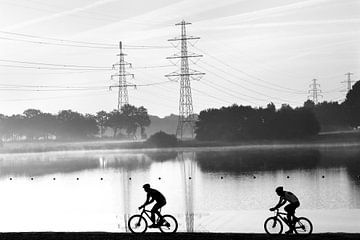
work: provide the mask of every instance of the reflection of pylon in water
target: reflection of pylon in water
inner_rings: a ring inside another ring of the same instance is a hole
[[[178,157],[181,162],[182,168],[182,176],[184,180],[184,185],[185,207],[185,216],[186,228],[187,232],[193,232],[194,230],[194,177],[195,169],[194,156],[195,152],[187,153],[182,152],[180,153],[179,153]]]
[[[121,169],[121,171],[120,173],[122,178],[123,196],[123,205],[124,221],[125,231],[128,232],[128,225],[127,225],[129,217],[130,211],[130,184],[128,171],[124,170],[126,169]]]
[[[99,160],[99,167],[104,169],[105,168],[107,167],[107,162],[105,158],[104,157],[100,157]]]

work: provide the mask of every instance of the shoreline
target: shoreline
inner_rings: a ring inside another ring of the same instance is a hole
[[[338,239],[347,239],[351,240],[360,239],[360,234],[338,233],[329,233],[313,234],[309,236],[295,235],[287,236],[289,235],[284,235],[270,236],[265,234],[225,233],[178,233],[172,234],[150,233],[141,234],[121,233],[93,232],[22,232],[18,233],[1,233],[0,237],[9,240],[16,240],[21,239],[36,240],[40,239],[45,240],[81,240],[83,239],[90,240],[94,239],[99,240],[103,239],[106,240],[117,240],[121,239],[132,240],[144,239],[151,240],[168,240],[166,239],[177,240],[206,240],[210,239],[219,240],[225,239],[230,240],[248,240],[246,239],[254,240],[282,239],[304,239],[305,236],[307,240],[329,239],[327,240]]]
[[[36,142],[6,142],[0,149],[0,154],[18,154],[41,153],[68,152],[84,152],[82,151],[97,152],[103,151],[112,152],[129,152],[138,151],[142,152],[167,151],[199,151],[200,149],[209,151],[253,149],[276,149],[299,148],[322,148],[345,147],[354,147],[360,145],[360,131],[355,131],[353,132],[342,133],[322,134],[312,138],[292,140],[269,140],[249,141],[235,142],[213,141],[204,141],[192,140],[180,142],[177,146],[168,148],[154,147],[143,141],[105,140],[73,141],[58,141]]]

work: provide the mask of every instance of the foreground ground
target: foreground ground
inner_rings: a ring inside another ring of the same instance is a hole
[[[343,240],[348,239],[353,240],[360,239],[360,234],[333,233],[315,234],[308,236],[287,235],[273,236],[270,237],[265,234],[243,234],[221,233],[185,233],[167,234],[153,233],[137,235],[125,233],[79,233],[46,232],[42,233],[1,233],[0,238],[4,240],[26,239],[31,240],[84,240],[122,240],[138,240],[142,239],[151,240],[165,240],[169,239],[174,240],[205,240],[209,239],[220,240],[224,239],[229,240],[248,240],[289,239],[294,239],[292,240],[300,239],[315,240],[322,239],[335,240],[339,239]]]

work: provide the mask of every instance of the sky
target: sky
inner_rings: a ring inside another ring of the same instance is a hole
[[[319,101],[343,101],[346,94],[346,73],[351,72],[351,80],[360,80],[360,1],[356,0],[156,0],[135,0],[129,1],[113,0],[0,0],[0,114],[19,114],[30,107],[53,113],[66,109],[93,114],[101,110],[110,111],[117,108],[117,89],[108,87],[116,84],[116,79],[111,80],[111,75],[116,73],[111,66],[118,62],[119,40],[123,43],[126,62],[133,63],[128,72],[134,74],[134,79],[128,77],[128,82],[138,86],[128,88],[129,104],[147,107],[149,114],[161,116],[178,113],[179,103],[179,81],[168,80],[165,75],[181,69],[179,63],[169,61],[168,57],[181,52],[178,45],[173,46],[168,40],[180,36],[180,26],[174,25],[184,20],[192,24],[186,26],[188,35],[201,38],[188,43],[188,51],[203,56],[189,61],[190,69],[206,73],[202,79],[191,81],[194,112],[198,114],[201,110],[236,104],[263,108],[272,101],[278,108],[284,103],[294,107],[302,105],[308,99],[311,81],[316,78],[320,91]]]

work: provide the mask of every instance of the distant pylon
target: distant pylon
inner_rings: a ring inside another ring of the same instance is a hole
[[[319,90],[320,84],[317,83],[317,79],[313,79],[312,82],[313,83],[308,86],[310,86],[310,90],[308,92],[311,94],[307,97],[312,98],[312,101],[316,104],[318,104],[318,98],[321,97],[322,97],[321,92],[320,88]]]
[[[205,74],[198,71],[189,69],[189,58],[203,57],[199,55],[192,53],[188,53],[187,42],[190,40],[195,40],[200,39],[199,37],[187,36],[186,33],[186,25],[192,24],[187,22],[183,21],[174,25],[181,26],[181,36],[176,38],[170,39],[167,41],[180,41],[181,47],[181,51],[180,55],[176,54],[166,59],[180,59],[180,72],[174,72],[165,76],[172,80],[176,80],[180,79],[180,89],[179,112],[179,116],[177,129],[176,134],[178,138],[183,139],[186,132],[189,132],[192,139],[194,137],[195,117],[193,111],[192,93],[191,92],[190,79],[199,80]]]
[[[342,81],[342,83],[347,83],[347,92],[349,92],[351,90],[352,86],[352,82],[355,82],[351,80],[351,75],[353,75],[353,73],[349,72],[345,74],[347,76],[347,80],[346,81]]]
[[[133,84],[127,84],[127,76],[132,76],[130,77],[134,78],[134,74],[131,74],[127,72],[125,66],[129,66],[130,68],[132,67],[131,63],[129,63],[124,60],[124,56],[127,56],[123,52],[122,46],[122,42],[120,40],[119,45],[119,50],[120,50],[119,54],[116,55],[119,56],[119,62],[114,64],[113,65],[113,69],[117,69],[117,73],[110,76],[113,81],[114,77],[118,77],[118,85],[114,85],[110,86],[110,90],[113,86],[118,88],[118,103],[117,108],[119,112],[123,106],[129,103],[127,87],[130,86],[136,86]]]

